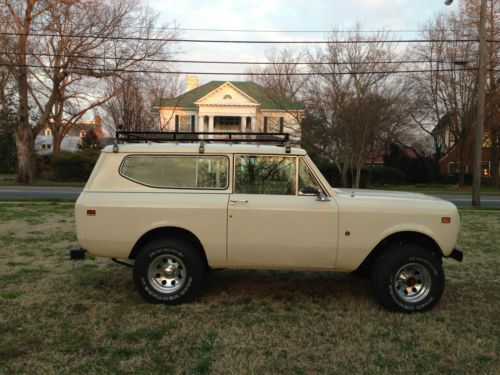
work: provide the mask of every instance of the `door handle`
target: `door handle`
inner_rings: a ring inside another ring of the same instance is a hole
[[[238,204],[236,203],[241,203],[245,204],[248,203],[248,200],[230,200],[230,204],[233,205]]]

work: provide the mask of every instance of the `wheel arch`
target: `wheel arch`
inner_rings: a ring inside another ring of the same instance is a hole
[[[199,252],[204,264],[207,269],[209,268],[208,262],[205,250],[200,240],[195,234],[188,230],[183,228],[177,227],[160,227],[151,230],[143,234],[137,241],[131,251],[129,255],[128,259],[135,259],[144,245],[153,240],[159,238],[171,237],[176,238],[180,238],[192,244]]]
[[[411,244],[420,246],[428,251],[439,259],[443,258],[443,253],[439,245],[433,238],[426,234],[414,231],[400,231],[387,236],[378,243],[360,265],[354,272],[361,275],[369,273],[372,266],[378,257],[386,250],[396,245]]]

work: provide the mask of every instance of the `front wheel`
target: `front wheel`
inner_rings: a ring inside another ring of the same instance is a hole
[[[445,281],[442,266],[440,259],[425,249],[415,245],[400,245],[389,249],[380,256],[373,266],[371,275],[374,294],[381,305],[392,311],[406,312],[410,313],[429,310],[437,304],[443,293]]]
[[[183,302],[194,296],[201,286],[203,274],[203,263],[195,248],[190,243],[176,239],[160,239],[149,243],[142,249],[135,262],[133,275],[135,285],[139,292],[147,301],[155,303],[175,304]]]

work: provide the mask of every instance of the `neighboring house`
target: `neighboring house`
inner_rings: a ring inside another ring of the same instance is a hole
[[[370,167],[383,167],[385,163],[385,157],[390,153],[389,147],[387,147],[383,150],[378,152],[374,152],[369,155],[365,163],[365,166]],[[403,153],[410,158],[415,159],[419,156],[411,149],[407,147],[403,146],[399,146]]]
[[[459,163],[458,148],[453,134],[446,125],[447,121],[441,121],[433,132],[439,136],[442,149],[448,151],[443,155],[439,161],[439,166],[441,173],[445,174],[454,175],[459,173]],[[496,141],[500,145],[500,139],[492,140],[491,133],[491,123],[485,122],[481,163],[481,174],[483,178],[488,178],[492,176],[492,162],[493,155],[491,151],[492,141]],[[473,152],[474,146],[474,132],[472,128],[469,133],[469,137],[465,140],[463,153],[465,161],[465,173],[472,173]],[[500,122],[500,112],[497,111],[494,121]],[[474,126],[472,123],[470,126]]]
[[[300,141],[300,123],[306,106],[301,102],[289,102],[272,94],[260,85],[252,82],[234,82],[212,81],[198,87],[198,81],[196,77],[187,77],[187,91],[178,97],[169,99],[157,99],[153,104],[153,111],[159,114],[159,131],[240,132],[289,132],[293,140]]]
[[[61,142],[61,151],[66,151],[73,152],[78,150],[78,146],[89,130],[93,129],[100,140],[104,138],[104,131],[102,125],[100,116],[95,116],[94,120],[88,121],[80,121],[71,127],[68,132]],[[52,154],[53,150],[53,141],[52,130],[48,123],[35,138],[35,151],[39,154]]]

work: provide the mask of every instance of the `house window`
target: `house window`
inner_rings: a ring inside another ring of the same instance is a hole
[[[490,148],[491,146],[491,140],[490,135],[489,133],[485,133],[483,137],[483,142],[482,147],[485,148]]]
[[[217,125],[232,126],[240,125],[241,118],[239,117],[231,117],[225,116],[223,117],[217,117],[216,120]]]
[[[190,115],[188,116],[179,116],[179,122],[178,131],[183,132],[190,132],[192,129],[192,119]]]
[[[47,136],[52,136],[52,133],[50,128],[46,128],[44,133],[46,137]]]
[[[453,175],[458,175],[459,173],[459,169],[460,163],[453,162],[449,162],[448,165],[448,174]],[[465,170],[466,174],[468,172],[468,168],[466,165]]]
[[[84,130],[80,130],[80,138],[84,138],[86,135],[86,131]]]
[[[491,162],[487,161],[488,162],[481,162],[481,176],[484,177],[491,177]]]
[[[50,144],[42,144],[41,147],[43,150],[50,150],[52,147],[52,145]]]
[[[267,124],[267,131],[270,132],[279,132],[280,121],[279,119],[281,118],[277,117],[268,117]]]
[[[225,99],[232,99],[232,96],[230,95],[226,95],[222,98]]]

